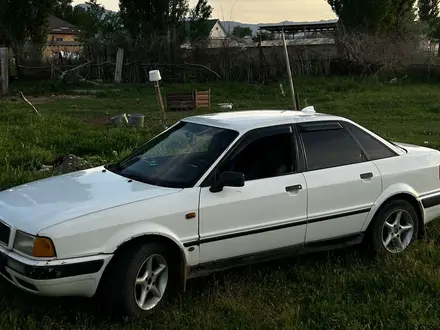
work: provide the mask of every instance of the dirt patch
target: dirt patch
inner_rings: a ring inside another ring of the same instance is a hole
[[[115,93],[122,91],[122,89],[113,89],[105,90],[95,89],[91,89],[83,90],[79,89],[77,90],[73,90],[73,92],[83,95],[96,95],[96,94],[108,92]]]
[[[69,155],[60,156],[56,158],[52,164],[48,165],[43,165],[40,171],[43,172],[48,172],[53,171],[57,173],[62,174],[69,173],[86,169],[90,168],[91,164],[87,161],[82,158],[72,154],[67,154]]]
[[[90,118],[85,118],[85,120],[86,122],[95,126],[107,126],[111,125],[109,118],[110,117],[88,117]]]

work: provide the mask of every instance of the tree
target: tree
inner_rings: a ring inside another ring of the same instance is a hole
[[[89,18],[88,10],[83,7],[78,5],[73,7],[72,0],[56,0],[55,6],[52,12],[54,16],[62,19],[74,25],[79,27],[85,25]],[[95,0],[91,2],[87,3],[90,7],[90,3],[98,5]]]
[[[190,12],[190,20],[187,25],[189,29],[189,38],[191,42],[204,41],[209,34],[208,25],[207,27],[206,21],[211,17],[213,9],[208,3],[207,0],[198,0],[198,2],[194,8]],[[184,31],[185,35],[187,35],[188,31]]]
[[[253,41],[256,42],[272,40],[274,38],[272,34],[268,32],[264,31],[260,31],[253,37]]]
[[[122,23],[121,18],[119,13],[107,12],[104,7],[97,2],[97,0],[91,0],[87,2],[86,1],[87,9],[77,6],[74,9],[74,18],[78,21],[77,26],[81,29],[80,37],[82,41],[88,44],[89,57],[90,55],[92,58],[92,53],[103,56],[106,61],[110,57],[115,56],[115,52],[118,47],[124,47],[129,41],[129,36],[124,29]]]
[[[73,12],[74,10],[72,4],[72,0],[56,0],[55,6],[52,10],[52,14],[57,17],[66,21],[71,22],[73,17]]]
[[[87,10],[81,6],[74,6],[72,10],[72,14],[70,19],[65,19],[65,20],[78,27],[82,27],[87,20],[88,18]]]
[[[439,10],[440,0],[419,0],[418,5],[419,9],[418,14],[421,22],[423,22],[429,26],[429,31],[428,35],[432,38],[438,40],[440,39],[440,25]],[[440,54],[440,48],[439,50],[439,56]]]
[[[236,26],[235,26],[233,30],[232,35],[239,38],[243,38],[247,36],[252,36],[253,34],[253,32],[251,28],[249,27],[242,27],[238,25]]]
[[[191,17],[193,20],[202,19],[206,20],[210,18],[212,14],[213,8],[209,5],[207,0],[198,0],[198,2],[195,7],[191,10]]]
[[[169,40],[176,32],[177,28],[189,10],[188,0],[120,0],[120,11],[122,20],[124,25],[128,30],[133,38],[139,40],[149,40],[156,36],[166,36]]]
[[[418,13],[420,20],[424,22],[428,22],[431,25],[436,19],[439,15],[439,10],[440,0],[419,0],[418,5],[419,10]]]
[[[35,44],[42,46],[47,38],[48,17],[55,5],[55,0],[0,0],[0,45],[13,47],[15,51],[19,47],[25,44],[26,41],[30,41]]]
[[[81,38],[84,40],[90,39],[98,36],[102,29],[103,21],[105,14],[105,8],[98,3],[97,0],[91,0],[85,3],[89,7],[83,11],[82,16],[82,21],[78,25],[81,30]],[[80,13],[80,11],[77,12]]]
[[[414,8],[415,0],[378,0],[374,1],[368,0],[327,0],[333,10],[339,17],[341,25],[352,31],[354,30],[360,32],[372,34],[397,34],[404,37],[409,28],[413,27],[416,14]]]

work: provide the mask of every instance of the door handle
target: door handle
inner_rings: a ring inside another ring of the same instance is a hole
[[[371,173],[364,173],[360,175],[360,178],[363,180],[369,179],[373,178],[373,173],[369,172]]]
[[[295,186],[290,186],[286,187],[286,192],[290,192],[295,191],[302,190],[302,185],[293,185]]]

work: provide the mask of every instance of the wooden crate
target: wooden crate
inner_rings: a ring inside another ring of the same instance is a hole
[[[166,97],[167,103],[167,108],[171,110],[192,110],[196,108],[211,108],[211,91],[210,89],[206,91],[198,91],[198,90],[179,92],[169,92]]]
[[[173,110],[192,110],[196,108],[196,103],[195,99],[194,92],[169,92],[166,97],[167,107],[168,109]]]
[[[199,91],[195,90],[196,108],[211,108],[211,91],[210,89],[207,91]]]

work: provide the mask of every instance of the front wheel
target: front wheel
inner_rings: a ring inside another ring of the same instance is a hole
[[[373,246],[375,251],[380,254],[396,254],[404,252],[416,239],[418,235],[419,223],[419,219],[416,211],[410,203],[404,200],[395,200],[386,204],[378,213],[375,218],[371,233]]]
[[[172,278],[172,266],[169,262],[169,253],[167,248],[157,244],[143,244],[134,246],[118,256],[111,269],[105,290],[104,295],[107,300],[107,306],[116,312],[121,312],[125,315],[138,318],[144,318],[156,313],[162,306],[167,297]]]

